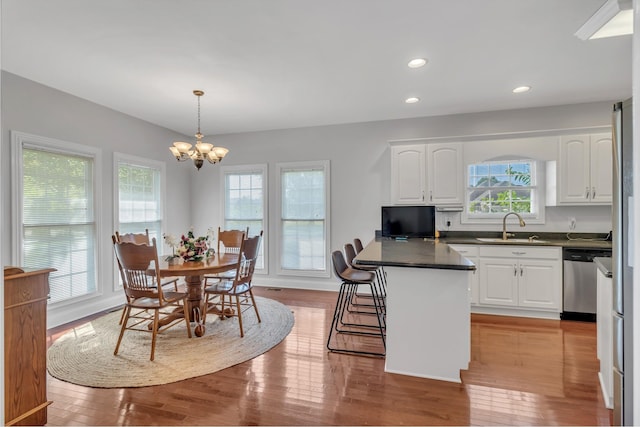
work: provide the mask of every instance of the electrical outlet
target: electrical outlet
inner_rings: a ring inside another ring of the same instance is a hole
[[[576,226],[576,218],[574,217],[569,217],[569,229],[571,230],[575,230]]]

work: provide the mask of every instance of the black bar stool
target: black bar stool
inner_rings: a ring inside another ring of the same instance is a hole
[[[376,323],[364,322],[360,314],[349,312],[349,306],[353,296],[357,294],[359,286],[368,286],[372,296],[378,296],[374,283],[376,279],[374,272],[358,270],[348,266],[341,251],[333,251],[332,256],[332,263],[336,274],[342,281],[340,287],[326,348],[333,352],[375,356],[384,356],[386,352],[386,345],[384,319],[384,312],[377,297],[372,298],[372,313],[376,319]],[[349,347],[345,340],[342,347],[338,345],[340,335],[352,335],[367,338],[372,338],[376,341],[378,349],[382,344],[382,351],[372,351],[376,347],[364,341],[354,340]],[[356,344],[361,344],[365,348],[355,348]]]

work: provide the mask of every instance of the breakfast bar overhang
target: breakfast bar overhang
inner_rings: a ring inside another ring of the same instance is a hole
[[[354,261],[355,265],[370,266],[383,266],[387,276],[386,328],[386,352],[385,371],[387,372],[461,383],[460,369],[468,369],[470,357],[470,275],[475,273],[476,265],[445,244],[432,240],[417,239],[400,240],[380,238],[372,241],[358,254]]]

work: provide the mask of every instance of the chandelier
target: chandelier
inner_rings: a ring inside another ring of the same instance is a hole
[[[200,130],[200,97],[204,95],[204,91],[194,89],[193,94],[197,96],[198,102],[198,129],[195,135],[196,139],[196,143],[192,149],[192,144],[185,142],[174,142],[172,147],[168,147],[178,162],[192,159],[197,170],[201,169],[205,159],[214,164],[220,162],[225,156],[229,150],[223,147],[217,147],[210,143],[202,142],[203,135]]]

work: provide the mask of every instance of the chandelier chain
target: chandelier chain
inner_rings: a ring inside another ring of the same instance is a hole
[[[201,95],[197,95],[198,102],[197,121],[197,135],[199,135],[201,134],[200,125],[200,101]]]

